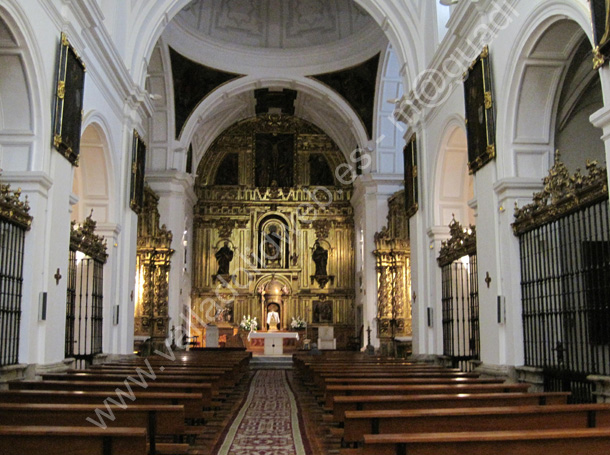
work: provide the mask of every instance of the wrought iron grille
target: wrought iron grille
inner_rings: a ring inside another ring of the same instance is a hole
[[[610,375],[610,235],[608,215],[608,203],[607,199],[520,235],[521,277],[525,350],[525,365],[544,368],[545,374],[545,389],[550,390],[563,390],[572,392],[571,400],[575,402],[593,401],[593,384],[585,379],[589,374]]]
[[[608,212],[607,172],[594,161],[587,161],[587,175],[583,175],[579,170],[571,176],[557,153],[554,164],[544,182],[544,189],[533,196],[533,202],[521,208],[515,207],[514,233],[519,237],[521,268],[522,312],[524,331],[525,365],[542,368],[546,391],[571,391],[571,402],[594,402],[593,383],[587,380],[588,375],[610,375],[610,273],[610,234]]]
[[[106,246],[104,239],[94,233],[96,226],[91,213],[85,220],[82,226],[77,226],[74,220],[71,225],[69,263],[66,308],[65,353],[66,358],[75,358],[77,368],[85,368],[91,364],[95,355],[102,352],[103,296],[103,267],[107,259]]]
[[[65,356],[76,358],[77,368],[85,368],[90,365],[95,355],[102,352],[103,298],[102,294],[103,284],[103,263],[71,249],[67,293],[66,329],[65,346]]]
[[[451,358],[454,367],[459,368],[463,371],[471,371],[474,367],[472,360],[480,360],[479,298],[478,293],[477,266],[477,254],[472,254],[442,266],[442,316],[443,338],[443,354]]]
[[[22,287],[23,277],[22,273],[24,252],[24,242],[26,229],[11,222],[0,216],[0,366],[18,364],[19,334],[21,311]]]

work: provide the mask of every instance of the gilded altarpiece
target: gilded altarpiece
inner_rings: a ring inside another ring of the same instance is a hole
[[[205,324],[214,323],[222,327],[236,327],[244,316],[257,317],[259,330],[266,330],[268,311],[279,311],[279,330],[289,330],[292,318],[298,316],[307,321],[309,331],[320,325],[335,325],[335,333],[351,334],[353,330],[354,276],[354,242],[353,211],[350,201],[353,188],[336,183],[333,171],[346,160],[335,144],[321,129],[293,116],[265,114],[239,122],[221,134],[206,152],[198,167],[196,189],[198,200],[194,212],[193,284],[191,333],[202,332]],[[282,298],[270,305],[263,292],[273,278],[282,288]],[[314,322],[314,304],[323,300],[333,316]],[[236,183],[230,175],[237,175]],[[336,339],[339,346],[341,334]]]
[[[387,226],[375,234],[375,247],[374,253],[376,260],[376,268],[378,280],[377,325],[378,335],[383,349],[387,349],[396,337],[410,337],[412,333],[411,300],[410,249],[408,226],[408,219],[405,212],[404,191],[399,191],[389,198],[388,202],[389,208],[387,219]]]
[[[135,313],[135,322],[134,333],[136,337],[145,337],[150,338],[154,347],[160,348],[169,334],[168,297],[168,282],[171,256],[174,251],[171,247],[172,237],[172,232],[166,229],[165,225],[159,226],[158,197],[147,185],[144,189],[143,207],[142,211],[138,217],[136,274]]]

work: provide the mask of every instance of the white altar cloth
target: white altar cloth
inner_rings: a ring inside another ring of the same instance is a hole
[[[248,340],[255,338],[264,339],[264,355],[279,355],[283,354],[283,339],[299,339],[299,334],[295,332],[251,332],[248,336]]]

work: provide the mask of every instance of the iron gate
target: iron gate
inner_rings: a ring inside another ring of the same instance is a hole
[[[442,244],[438,260],[442,270],[442,318],[443,340],[443,354],[451,359],[453,367],[459,368],[463,371],[470,371],[476,366],[472,361],[480,360],[479,298],[478,293],[476,242],[476,234],[474,226],[464,229],[454,218],[450,225],[451,238]]]
[[[20,193],[11,191],[9,185],[0,185],[0,366],[13,365],[18,363],[23,273],[24,245],[26,231],[30,229],[32,218],[28,215],[29,207],[26,203],[20,202]]]
[[[519,237],[521,268],[522,312],[524,332],[525,364],[543,369],[545,391],[571,391],[570,402],[594,402],[593,383],[587,380],[588,375],[610,375],[610,234],[605,170],[601,171],[593,164],[589,164],[590,177],[570,179],[562,163],[558,159],[546,180],[546,189],[534,197],[535,203],[516,211],[515,232]],[[560,196],[556,192],[558,187],[562,190]]]
[[[69,262],[66,313],[65,348],[65,357],[76,359],[76,368],[82,369],[88,367],[92,362],[95,355],[102,352],[103,302],[103,267],[107,257],[105,245],[100,237],[94,234],[95,224],[90,215],[81,228],[72,223]]]

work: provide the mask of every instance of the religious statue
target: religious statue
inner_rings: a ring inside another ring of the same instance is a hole
[[[271,331],[277,331],[280,320],[279,314],[277,311],[277,307],[278,306],[274,305],[269,307],[270,308],[268,312],[267,318],[268,330]]]
[[[280,246],[281,240],[280,235],[277,231],[277,226],[271,225],[267,234],[265,234],[264,246],[265,256],[265,265],[268,266],[270,265],[279,267],[281,263],[280,262],[281,256],[280,258],[281,250]]]
[[[223,247],[218,250],[215,254],[216,259],[218,264],[218,268],[217,275],[229,275],[229,265],[233,258],[233,252],[228,245],[229,245],[229,241],[225,241]]]
[[[314,249],[312,254],[312,258],[316,266],[315,271],[315,276],[327,276],[327,269],[328,251],[322,247],[320,243],[316,240],[314,245]]]

